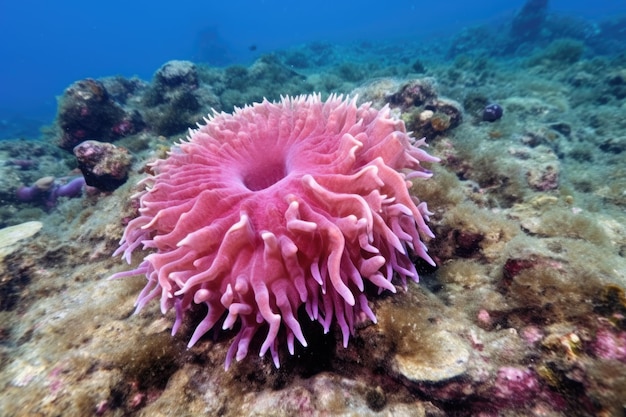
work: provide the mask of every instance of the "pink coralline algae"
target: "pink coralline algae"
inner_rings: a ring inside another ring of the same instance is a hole
[[[592,348],[593,352],[597,357],[605,359],[617,360],[626,363],[626,332],[616,332],[605,329],[600,329],[597,333],[594,343],[592,343]]]
[[[534,372],[528,369],[524,369],[513,367],[501,367],[498,371],[493,394],[496,400],[505,400],[508,405],[518,405],[526,403],[538,395],[540,386],[539,382]]]
[[[381,290],[397,291],[391,280],[396,274],[404,286],[408,279],[419,280],[410,252],[433,264],[420,237],[434,236],[426,224],[429,213],[426,204],[409,195],[410,180],[432,176],[420,163],[439,161],[421,149],[425,140],[413,140],[402,122],[392,117],[387,106],[379,111],[366,104],[357,107],[356,100],[333,95],[326,101],[314,95],[283,99],[276,104],[267,101],[213,116],[171,150],[168,157],[151,164],[153,175],[141,181],[147,187],[140,195],[139,215],[128,224],[116,255],[121,254],[130,264],[132,252],[141,247],[152,250],[135,270],[117,273],[113,278],[145,274],[148,282],[136,301],[137,311],[159,296],[163,313],[174,307],[177,316],[172,333],[177,332],[186,313],[195,304],[206,304],[208,311],[191,336],[190,347],[224,317],[221,329],[239,328],[226,357],[226,367],[247,355],[251,341],[258,331],[265,335],[259,354],[271,353],[275,366],[279,367],[278,344],[284,339],[292,355],[296,338],[304,346],[308,345],[297,318],[300,307],[327,332],[335,321],[342,331],[344,347],[353,331],[356,318],[361,316],[376,321],[364,292],[366,280]]]

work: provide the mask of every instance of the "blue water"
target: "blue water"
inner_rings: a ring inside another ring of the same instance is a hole
[[[301,43],[320,40],[332,42],[410,38],[430,38],[448,35],[470,25],[487,23],[509,18],[525,3],[521,0],[501,0],[425,2],[402,0],[384,2],[367,0],[356,1],[324,0],[301,2],[282,0],[214,1],[178,0],[174,2],[135,0],[96,2],[69,0],[58,2],[35,0],[14,1],[2,0],[0,7],[0,126],[12,123],[19,126],[17,134],[35,136],[39,125],[49,123],[55,115],[56,99],[72,81],[87,77],[95,78],[109,75],[138,76],[148,81],[156,69],[170,59],[187,59],[219,66],[235,63],[249,63],[262,54]],[[626,13],[626,1],[622,0],[560,0],[549,3],[551,11],[593,18],[597,18]]]

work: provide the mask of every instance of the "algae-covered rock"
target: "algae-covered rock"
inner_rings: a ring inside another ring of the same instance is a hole
[[[16,243],[34,235],[42,228],[43,224],[38,221],[30,221],[1,229],[0,230],[0,259],[1,259],[13,252],[17,247]]]
[[[380,319],[379,324],[376,328],[392,346],[385,356],[393,355],[390,361],[391,368],[402,378],[415,382],[438,382],[447,380],[467,373],[472,366],[472,348],[462,336],[471,325],[459,317],[455,318],[452,312],[432,294],[425,290],[413,288],[404,293],[399,293],[394,301],[386,300],[378,305],[377,313]],[[381,344],[377,349],[385,350]]]
[[[395,366],[398,372],[407,378],[414,381],[423,381],[436,382],[445,380],[465,373],[467,369],[470,355],[467,345],[462,339],[447,331],[438,331],[428,335],[428,345],[435,345],[439,348],[425,355],[418,349],[412,352],[398,353],[395,357]]]

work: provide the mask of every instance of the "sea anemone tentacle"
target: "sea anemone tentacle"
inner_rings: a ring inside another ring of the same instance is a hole
[[[151,251],[135,270],[114,274],[114,278],[145,274],[148,282],[135,303],[138,311],[154,298],[160,298],[163,313],[173,308],[177,317],[172,330],[175,334],[192,306],[204,303],[208,311],[189,340],[189,347],[221,322],[222,329],[234,329],[237,333],[226,355],[225,367],[246,357],[256,334],[260,335],[260,356],[269,353],[278,368],[281,342],[286,344],[289,354],[294,354],[296,341],[305,348],[308,344],[298,318],[301,309],[327,333],[336,322],[346,347],[360,317],[377,320],[365,294],[367,282],[382,291],[396,292],[393,277],[397,276],[405,288],[408,280],[419,280],[410,255],[414,254],[433,264],[422,239],[434,237],[426,223],[430,214],[426,205],[408,192],[412,181],[430,178],[432,173],[421,164],[439,161],[424,150],[425,141],[412,138],[401,121],[393,117],[388,107],[376,111],[368,102],[357,107],[357,99],[333,95],[323,102],[320,95],[284,97],[277,103],[266,101],[234,110],[234,114],[214,113],[169,152],[167,157],[151,164],[151,175],[140,182],[146,188],[136,196],[140,202],[139,216],[128,223],[117,252],[130,264],[132,253],[141,248]]]

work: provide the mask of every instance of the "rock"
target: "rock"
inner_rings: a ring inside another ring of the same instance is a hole
[[[626,136],[621,136],[617,137],[610,137],[605,139],[600,143],[599,147],[603,152],[615,154],[620,154],[626,150]]]
[[[360,353],[360,357],[368,356],[366,360],[372,360],[371,367],[383,362],[403,378],[413,382],[437,382],[446,380],[466,373],[471,363],[471,348],[468,342],[460,336],[460,331],[470,324],[461,325],[458,321],[451,319],[449,310],[435,297],[426,290],[412,288],[405,293],[396,294],[392,302],[384,301],[377,305],[378,324],[371,328],[378,334],[369,334],[366,346],[371,353]]]
[[[151,85],[143,93],[141,101],[144,107],[143,112],[146,121],[151,131],[159,135],[168,136],[184,132],[205,116],[211,108],[220,108],[219,100],[208,86],[200,84],[197,68],[192,62],[175,60],[168,62],[156,71]]]
[[[13,252],[16,248],[16,243],[34,235],[42,228],[43,224],[38,221],[30,221],[1,229],[0,230],[0,259],[1,259]]]
[[[513,147],[509,148],[509,154],[516,158],[516,162],[525,173],[527,183],[534,191],[545,191],[554,190],[559,187],[559,179],[561,170],[559,160],[553,150],[544,145],[540,145],[532,148],[528,147]]]
[[[398,91],[387,98],[388,103],[393,106],[399,106],[404,109],[416,106],[421,106],[437,98],[437,94],[434,79],[430,78],[420,79],[412,80],[400,87]]]
[[[437,349],[425,356],[418,346],[412,353],[400,353],[395,355],[395,369],[405,377],[413,381],[420,381],[437,382],[446,380],[463,374],[467,371],[470,354],[466,344],[462,339],[447,331],[439,331],[428,335],[430,345],[436,345]]]
[[[453,100],[438,97],[435,85],[435,81],[431,78],[412,80],[398,88],[394,93],[388,94],[385,100],[392,108],[398,108],[402,113],[402,119],[406,123],[407,129],[413,132],[413,136],[417,138],[425,137],[431,139],[456,127],[462,122],[463,118],[461,105]]]
[[[57,121],[61,134],[58,140],[58,146],[70,152],[77,145],[83,141],[96,139],[106,141],[111,141],[137,132],[143,128],[143,120],[137,111],[127,111],[112,99],[102,82],[88,78],[74,83],[66,89],[59,103]]]
[[[163,86],[171,88],[177,88],[184,85],[191,87],[197,87],[198,83],[198,76],[196,67],[191,61],[173,60],[163,65],[155,74],[155,82]]]
[[[546,19],[548,6],[548,0],[527,0],[520,11],[516,15],[511,23],[510,36],[515,42],[522,42],[532,40],[540,36]]]
[[[102,191],[112,191],[126,182],[131,164],[131,156],[125,148],[116,146],[112,144],[90,140],[81,143],[74,148],[74,153],[78,161],[78,166],[85,178],[86,184],[97,188]]]

